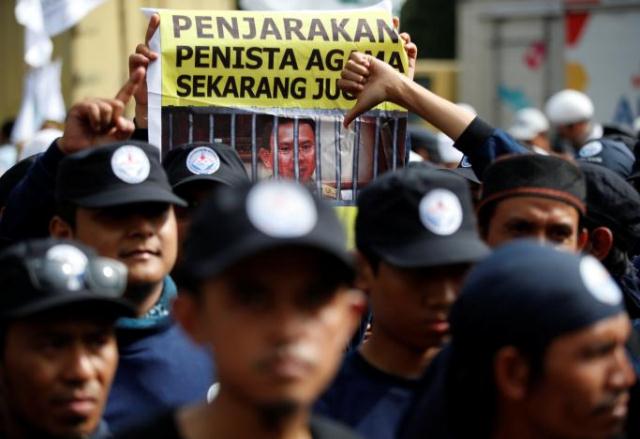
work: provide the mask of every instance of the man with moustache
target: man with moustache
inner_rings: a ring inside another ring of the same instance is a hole
[[[401,438],[434,437],[442,439],[465,439],[471,437],[482,439],[611,439],[622,432],[628,409],[629,391],[636,378],[625,348],[632,329],[621,291],[602,265],[592,256],[561,251],[526,240],[516,240],[499,248],[471,271],[450,314],[452,341],[433,362],[422,383],[424,391],[404,423]]]
[[[2,353],[0,364],[0,437],[7,439],[49,438],[54,439],[106,439],[111,437],[108,426],[101,419],[118,362],[118,354],[115,331],[116,318],[135,316],[135,309],[121,298],[126,286],[127,271],[123,264],[111,259],[99,257],[90,248],[65,240],[44,239],[23,242],[6,249],[0,256],[0,283],[3,289],[0,298],[0,332]]]
[[[364,309],[364,298],[359,291],[351,289],[353,266],[346,249],[343,229],[331,207],[316,198],[304,186],[288,181],[265,180],[257,184],[219,188],[195,215],[184,249],[183,262],[178,271],[184,290],[175,303],[176,317],[194,340],[210,347],[216,359],[219,393],[211,403],[185,407],[171,411],[128,433],[123,438],[203,438],[216,437],[286,439],[290,438],[343,439],[358,437],[345,428],[310,414],[312,404],[329,383]]]

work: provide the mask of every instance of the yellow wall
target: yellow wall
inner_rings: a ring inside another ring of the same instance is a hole
[[[91,96],[110,97],[115,94],[128,75],[127,57],[139,42],[143,42],[146,29],[146,19],[140,11],[142,7],[224,10],[235,9],[236,0],[108,0],[83,19],[78,25],[54,39],[54,57],[63,57],[63,93],[67,106],[78,100]],[[15,116],[19,109],[22,91],[22,79],[26,69],[23,62],[23,28],[16,23],[14,12],[15,1],[0,0],[0,122],[11,116]]]

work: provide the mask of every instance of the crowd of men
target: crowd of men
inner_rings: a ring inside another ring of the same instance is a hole
[[[225,145],[198,142],[177,147],[160,160],[158,148],[147,143],[146,68],[159,57],[146,45],[160,22],[153,16],[144,43],[129,57],[130,78],[113,99],[91,99],[72,105],[63,133],[45,152],[18,163],[0,178],[1,219],[0,293],[0,437],[9,439],[202,438],[275,438],[600,439],[640,437],[640,284],[635,263],[640,247],[640,195],[634,185],[640,175],[637,134],[600,127],[593,119],[593,104],[581,93],[567,89],[550,98],[545,115],[532,109],[519,113],[509,133],[493,127],[465,108],[437,96],[372,56],[353,52],[341,73],[340,88],[358,97],[355,105],[345,116],[345,126],[383,101],[395,102],[436,126],[465,156],[456,170],[422,161],[382,174],[359,192],[354,251],[346,249],[345,231],[332,208],[304,184],[315,170],[304,158],[315,156],[314,123],[298,120],[299,164],[291,163],[292,120],[264,132],[268,141],[259,156],[267,168],[280,168],[276,177],[252,183],[236,150]],[[414,65],[417,47],[403,34],[410,65]],[[131,98],[137,106],[135,123],[122,115]],[[556,146],[548,139],[549,121],[562,140]],[[369,324],[365,338],[353,340],[362,324]]]

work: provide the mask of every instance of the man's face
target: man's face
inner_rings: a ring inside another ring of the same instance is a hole
[[[603,320],[587,328],[557,338],[548,347],[545,356],[542,376],[539,382],[533,383],[525,402],[527,412],[531,418],[531,426],[541,433],[539,437],[555,437],[569,439],[595,439],[610,438],[621,431],[627,413],[628,391],[635,381],[635,375],[626,353],[625,344],[632,328],[625,313]]]
[[[542,132],[538,134],[531,140],[531,144],[536,146],[548,152],[552,152],[552,148],[548,133],[549,132]]]
[[[198,340],[208,343],[214,352],[222,397],[225,391],[250,404],[264,409],[281,407],[294,408],[309,406],[320,395],[334,375],[364,306],[362,295],[332,281],[331,264],[315,250],[283,248],[263,253],[240,262],[220,276],[205,282],[202,286],[193,312],[197,313]]]
[[[112,322],[101,322],[95,318],[91,320],[76,315],[65,317],[35,317],[10,324],[6,334],[4,355],[0,373],[3,396],[13,428],[30,430],[32,437],[54,436],[68,438],[83,438],[95,430],[100,421],[117,364],[118,354]]]
[[[556,128],[558,135],[563,139],[571,144],[574,148],[579,149],[588,139],[590,132],[590,121],[582,121],[574,123],[562,125],[558,125]]]
[[[395,267],[382,261],[378,265],[377,274],[372,272],[365,288],[369,293],[370,304],[374,319],[374,331],[382,332],[389,338],[419,352],[432,348],[439,348],[448,339],[449,333],[448,317],[450,308],[458,295],[462,281],[469,268],[468,264],[453,265],[416,269],[406,269]]]
[[[486,237],[486,241],[489,246],[494,247],[514,239],[523,238],[530,238],[568,250],[577,251],[580,244],[578,239],[579,223],[579,214],[576,208],[559,201],[537,197],[526,196],[524,197],[510,197],[497,202],[494,213],[489,222]]]
[[[134,285],[159,283],[171,271],[176,259],[177,245],[176,221],[172,205],[164,203],[141,203],[98,209],[77,208],[76,225],[73,238],[93,248],[101,256],[113,258],[122,262],[128,267],[128,284]]]
[[[278,124],[278,166],[279,176],[288,179],[295,179],[294,144],[294,122],[286,122]],[[310,123],[300,122],[298,130],[299,140],[299,180],[304,183],[310,181],[315,170],[315,133]],[[272,131],[269,142],[271,150],[261,149],[260,154],[262,161],[266,168],[273,170],[274,166],[273,154],[275,141],[275,137]]]

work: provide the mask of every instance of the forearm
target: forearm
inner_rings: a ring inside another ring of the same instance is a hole
[[[406,77],[402,76],[397,83],[390,86],[387,93],[391,101],[404,107],[416,114],[436,127],[453,140],[457,140],[474,119],[475,115],[453,103],[433,93]]]

